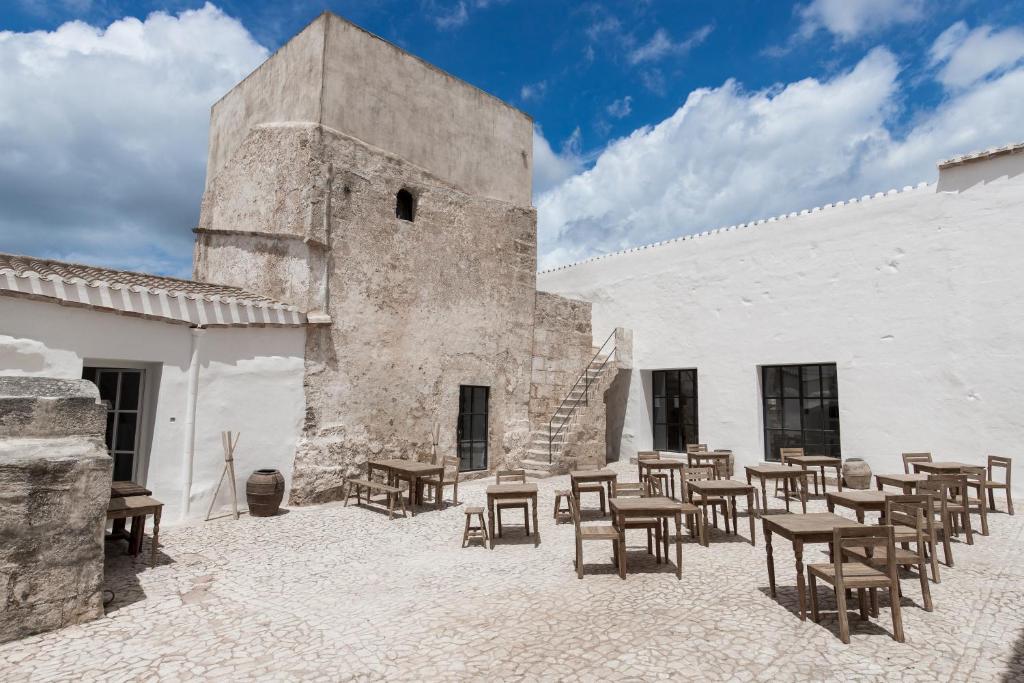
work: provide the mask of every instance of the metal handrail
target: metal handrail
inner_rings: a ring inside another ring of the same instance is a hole
[[[549,463],[553,462],[553,443],[576,413],[576,410],[582,398],[584,405],[588,405],[590,383],[590,371],[595,362],[601,355],[608,343],[614,339],[615,329],[603,343],[554,412],[549,421]],[[557,431],[552,434],[552,429],[555,418],[569,399],[573,392],[579,385],[581,381],[584,381],[583,393],[574,400],[568,414],[563,418]],[[597,369],[597,376],[600,376],[615,350],[614,344],[606,355],[604,360]]]

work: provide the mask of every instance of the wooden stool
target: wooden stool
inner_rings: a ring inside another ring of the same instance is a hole
[[[467,542],[472,538],[480,538],[484,543],[485,547],[489,538],[487,529],[483,514],[485,508],[477,506],[468,506],[464,509],[465,517],[465,526],[462,547],[466,547]],[[479,519],[479,526],[472,524],[472,518],[474,515]]]
[[[569,503],[569,498],[572,494],[570,490],[555,490],[554,515],[554,519],[557,520],[563,515],[569,515],[571,519],[571,509]],[[564,508],[559,504],[564,503]]]

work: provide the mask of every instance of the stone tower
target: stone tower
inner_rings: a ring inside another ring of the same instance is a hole
[[[296,450],[292,502],[312,502],[368,459],[429,453],[432,429],[439,427],[439,453],[455,455],[461,385],[489,387],[487,453],[490,470],[522,455],[529,436],[529,388],[536,271],[536,214],[531,205],[532,120],[521,112],[328,12],[320,16],[212,107],[207,178],[194,254],[195,279],[242,287],[317,312],[307,334],[305,389],[307,418]]]

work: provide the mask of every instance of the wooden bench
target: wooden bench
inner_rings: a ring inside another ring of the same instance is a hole
[[[353,487],[357,498],[357,504],[361,504],[363,492],[366,491],[366,503],[372,502],[371,495],[374,493],[387,495],[389,520],[393,519],[395,500],[400,504],[403,517],[407,516],[402,489],[396,487],[366,479],[348,478],[342,486],[342,497],[346,507],[352,495]]]

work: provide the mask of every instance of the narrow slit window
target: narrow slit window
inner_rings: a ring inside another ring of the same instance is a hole
[[[415,201],[413,196],[408,190],[402,189],[396,194],[396,217],[400,219],[412,222],[414,220],[415,206]]]

